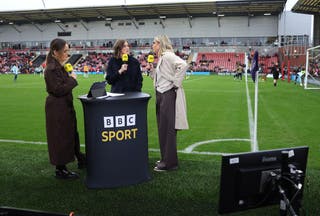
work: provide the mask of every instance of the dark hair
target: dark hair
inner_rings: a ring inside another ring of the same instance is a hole
[[[52,40],[50,44],[50,49],[46,59],[47,63],[51,62],[54,58],[53,56],[54,52],[55,51],[59,51],[63,50],[67,42],[64,40],[59,38],[55,38],[57,39]]]
[[[124,44],[128,41],[121,39],[120,39],[116,41],[113,47],[114,51],[114,57],[117,58],[121,58],[121,50],[124,46]]]

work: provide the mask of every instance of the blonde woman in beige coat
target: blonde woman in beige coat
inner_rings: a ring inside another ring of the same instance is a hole
[[[164,35],[155,37],[152,46],[153,50],[159,59],[155,69],[151,63],[148,67],[151,69],[151,77],[154,81],[154,85],[156,92],[156,111],[161,158],[160,160],[156,162],[155,171],[166,171],[178,169],[177,145],[176,140],[177,130],[189,129],[186,113],[186,104],[184,92],[182,86],[182,82],[184,79],[188,66],[186,62],[179,57],[175,55],[170,41],[168,37]]]

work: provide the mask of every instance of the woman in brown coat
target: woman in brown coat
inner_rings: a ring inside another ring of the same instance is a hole
[[[85,158],[84,154],[80,153],[80,148],[79,137],[77,129],[76,115],[73,104],[72,89],[77,86],[76,75],[74,72],[70,73],[66,72],[63,66],[68,58],[69,47],[65,40],[59,39],[54,39],[50,45],[50,50],[47,56],[46,63],[47,63],[44,75],[45,77],[46,87],[48,94],[45,105],[46,119],[46,127],[49,156],[51,164],[56,166],[55,177],[63,179],[74,179],[79,177],[77,173],[69,171],[66,166],[67,163],[74,161],[76,155],[78,161],[78,167],[82,168],[85,163]]]

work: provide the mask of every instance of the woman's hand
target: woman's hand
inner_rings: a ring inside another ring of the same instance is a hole
[[[122,64],[122,65],[118,72],[120,73],[118,74],[121,74],[125,72],[126,70],[127,72],[128,64]]]

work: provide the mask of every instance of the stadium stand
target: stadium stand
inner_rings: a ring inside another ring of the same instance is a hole
[[[100,52],[90,51],[86,56],[81,58],[75,66],[75,70],[78,71],[84,71],[84,67],[87,66],[90,72],[100,72],[104,71],[104,67],[106,66],[109,59],[111,58],[112,54],[113,53],[102,53]]]
[[[71,63],[69,64],[74,65],[82,58],[82,54],[72,54],[70,58],[68,59],[67,63]]]
[[[32,52],[27,51],[23,50],[8,50],[4,51],[1,51],[0,54],[0,71],[1,73],[5,73],[9,72],[12,65],[13,64],[17,64],[20,69],[20,72],[23,73],[29,73],[30,67],[30,63],[33,58],[34,58],[35,54]]]
[[[216,67],[220,69],[218,70],[230,72],[231,71],[235,71],[237,62],[244,64],[245,60],[245,58],[244,53],[198,53],[198,55],[195,66],[194,67],[194,71],[215,71]]]
[[[244,64],[245,60],[245,51],[239,52],[194,52],[176,49],[176,54],[186,61],[192,66],[191,69],[195,72],[234,72],[236,69],[236,64],[239,63]],[[73,65],[76,71],[83,72],[86,65],[89,69],[89,72],[102,72],[107,64],[112,54],[112,50],[106,50],[102,52],[101,50],[83,49],[78,48],[76,51],[82,53],[72,54],[68,61]],[[2,73],[8,72],[13,63],[18,63],[20,68],[25,68],[20,72],[25,73],[33,73],[35,69],[45,64],[46,54],[41,54],[35,57],[34,53],[27,50],[21,51],[14,50],[16,51],[5,52],[1,52],[0,58],[1,70]],[[261,55],[259,59],[263,71],[268,72],[272,62],[279,62],[278,57],[276,53],[274,56],[265,55]],[[146,72],[147,58],[150,53],[144,53],[137,49],[131,53],[140,61],[142,72]],[[158,59],[156,57],[154,63],[156,63]],[[293,67],[299,65],[292,64]]]
[[[32,62],[32,66],[34,67],[38,67],[44,63],[46,59],[46,55],[42,54],[38,55],[35,59],[30,62]]]

